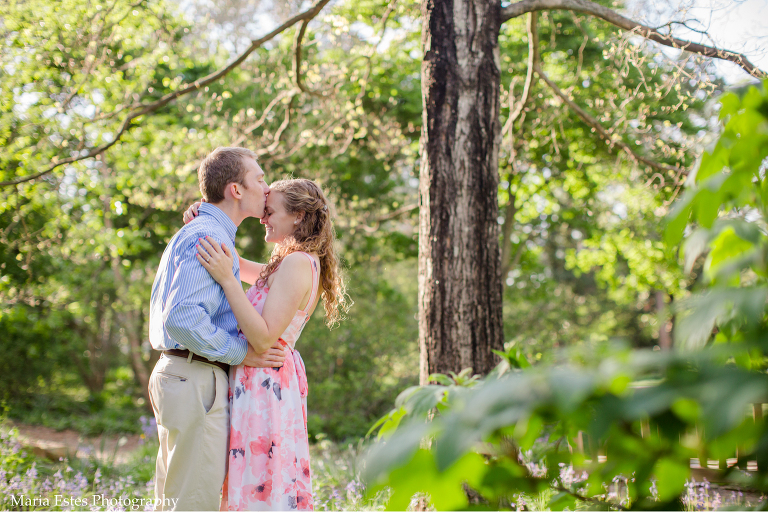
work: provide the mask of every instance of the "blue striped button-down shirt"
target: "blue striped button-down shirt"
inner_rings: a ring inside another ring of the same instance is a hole
[[[237,322],[221,286],[210,275],[196,258],[198,239],[209,236],[221,244],[226,243],[229,249],[233,249],[237,227],[227,215],[214,205],[203,203],[196,218],[180,230],[170,241],[163,254],[159,268],[152,287],[149,336],[151,344],[155,350],[185,349],[211,360],[236,365],[244,360],[247,350],[247,341],[238,337]],[[239,261],[235,259],[233,269],[235,277],[239,279]]]

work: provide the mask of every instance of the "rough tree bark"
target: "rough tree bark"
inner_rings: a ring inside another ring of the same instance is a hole
[[[424,52],[422,67],[423,124],[421,146],[419,245],[419,304],[420,380],[425,384],[429,373],[455,371],[471,366],[475,373],[488,373],[496,363],[492,349],[502,349],[503,343],[498,207],[498,159],[501,131],[499,116],[500,74],[498,42],[501,18],[500,2],[492,0],[425,0],[422,6],[422,45]]]

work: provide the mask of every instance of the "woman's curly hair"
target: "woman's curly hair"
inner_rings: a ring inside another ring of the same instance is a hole
[[[298,251],[317,254],[320,261],[320,282],[324,304],[326,323],[330,328],[342,320],[352,304],[346,292],[346,285],[339,269],[339,261],[334,247],[335,235],[332,223],[330,206],[321,188],[309,179],[288,179],[278,181],[270,185],[270,192],[279,192],[285,208],[291,214],[304,213],[304,217],[291,235],[275,246],[269,261],[264,267],[257,282],[257,286],[265,286],[269,276],[276,271],[279,265],[288,254]]]

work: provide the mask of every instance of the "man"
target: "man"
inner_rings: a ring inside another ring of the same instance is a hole
[[[164,351],[150,378],[149,389],[158,428],[160,447],[156,464],[155,495],[156,503],[161,510],[218,510],[221,490],[226,470],[229,424],[228,365],[243,364],[256,367],[280,367],[285,357],[280,344],[259,355],[245,340],[238,337],[237,322],[222,289],[196,259],[198,239],[208,236],[233,249],[237,227],[247,217],[263,217],[269,187],[252,151],[242,148],[219,147],[209,154],[200,165],[198,172],[200,191],[207,202],[200,206],[197,218],[180,229],[166,247],[152,288],[150,318],[150,341],[154,349]],[[239,279],[239,261],[235,258],[233,271]]]

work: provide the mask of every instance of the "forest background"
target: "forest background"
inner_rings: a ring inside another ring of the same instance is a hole
[[[330,332],[318,321],[309,323],[301,346],[313,390],[309,421],[310,435],[324,434],[336,440],[363,435],[403,388],[418,381],[416,295],[418,145],[421,117],[419,15],[415,2],[337,2],[314,20],[303,37],[300,88],[297,84],[295,32],[269,43],[224,78],[140,120],[119,142],[97,157],[63,166],[39,179],[3,188],[0,206],[0,333],[0,394],[12,418],[59,428],[70,427],[93,433],[139,429],[138,417],[147,413],[146,380],[156,357],[147,341],[146,303],[162,249],[181,224],[181,212],[198,197],[196,163],[217,145],[244,145],[257,151],[269,178],[306,177],[319,181],[336,204],[336,226],[354,305],[348,320]],[[685,177],[650,173],[603,142],[590,127],[543,87],[536,85],[517,125],[506,131],[500,159],[505,342],[520,348],[531,362],[554,360],[558,347],[597,346],[618,338],[635,347],[670,346],[672,326],[659,318],[664,306],[684,296],[693,282],[661,240],[662,220]],[[218,68],[240,50],[260,15],[267,22],[299,10],[289,3],[265,12],[263,5],[234,1],[213,6],[152,2],[94,4],[71,0],[60,3],[20,3],[4,17],[2,149],[0,168],[6,180],[63,154],[112,141],[118,111],[128,103],[156,99]],[[712,101],[726,86],[710,59],[664,52],[633,40],[606,23],[567,12],[543,13],[540,40],[551,74],[612,133],[682,169],[690,168],[716,127]],[[523,18],[503,25],[501,41],[503,106],[522,93],[529,44]],[[248,221],[238,230],[238,251],[261,262],[269,256],[260,224]],[[654,13],[643,4],[632,6],[648,17]],[[19,56],[29,46],[35,54]]]
[[[417,278],[419,138],[422,125],[420,15],[417,2],[369,0],[331,3],[311,21],[263,44],[222,78],[122,124],[121,112],[162,98],[226,65],[252,43],[250,39],[301,10],[301,3],[139,1],[135,2],[27,1],[3,6],[0,126],[0,355],[0,398],[10,419],[89,433],[141,432],[140,417],[150,414],[145,384],[156,357],[146,338],[148,293],[164,246],[181,225],[181,212],[198,197],[195,166],[206,153],[218,145],[242,145],[256,150],[270,181],[289,176],[317,179],[334,202],[337,232],[354,305],[347,320],[330,332],[317,317],[307,327],[300,343],[310,382],[309,431],[312,439],[357,440],[391,407],[399,391],[418,382]],[[656,46],[599,20],[567,11],[541,12],[537,48],[548,76],[588,114],[581,117],[544,81],[525,86],[530,40],[524,17],[503,24],[500,37],[502,142],[499,187],[505,346],[535,365],[564,359],[564,348],[597,355],[616,343],[637,348],[670,349],[676,342],[669,305],[687,298],[700,277],[701,261],[690,274],[663,240],[664,220],[701,152],[718,136],[717,98],[729,86],[711,59]],[[694,34],[707,21],[690,19],[685,2],[660,5],[637,1],[625,6],[650,25],[659,20]],[[247,221],[239,228],[237,249],[243,256],[264,261],[269,254],[259,222]],[[91,158],[79,159],[100,146],[109,146]],[[34,180],[18,180],[53,165]]]

